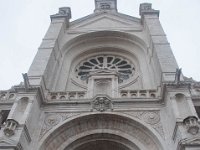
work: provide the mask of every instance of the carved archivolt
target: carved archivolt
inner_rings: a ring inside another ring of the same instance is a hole
[[[70,123],[66,123],[66,124],[61,126],[57,129],[54,132],[44,143],[43,147],[47,150],[54,149],[59,149],[62,144],[66,143],[64,142],[69,143],[63,147],[70,146],[69,144],[75,140],[76,140],[75,136],[79,137],[81,135],[83,136],[88,134],[92,131],[98,131],[100,128],[102,133],[107,133],[107,131],[112,131],[113,134],[117,134],[120,132],[119,131],[124,133],[125,134],[119,136],[123,136],[128,135],[132,137],[131,139],[136,139],[149,150],[161,150],[160,144],[156,143],[158,141],[154,141],[150,134],[148,134],[149,131],[143,127],[133,120],[116,115],[108,114],[104,114],[100,113],[102,114],[93,114],[74,119],[74,120],[70,121]],[[159,119],[155,119],[155,123],[157,123]],[[49,118],[52,119],[52,116]],[[70,140],[67,142],[65,141]],[[151,114],[150,117],[152,117]]]
[[[164,138],[164,134],[163,127],[160,121],[160,116],[159,111],[134,111],[130,112],[124,112],[129,115],[137,118],[143,121],[148,124],[152,127]],[[81,114],[79,113],[46,113],[45,116],[45,118],[40,135],[40,139],[50,130],[55,126],[62,123],[64,121],[69,118]]]

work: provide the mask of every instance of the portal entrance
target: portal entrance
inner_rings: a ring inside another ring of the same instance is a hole
[[[129,140],[113,134],[103,133],[98,133],[96,134],[92,134],[79,139],[68,145],[64,150],[139,150],[139,148],[133,143]]]
[[[161,139],[145,126],[139,122],[127,117],[126,115],[122,114],[121,115],[110,112],[111,113],[90,113],[81,115],[66,121],[62,125],[58,126],[42,139],[41,142],[40,150],[164,150],[162,145],[159,139]]]
[[[74,150],[131,150],[126,147],[118,143],[113,142],[109,141],[102,140],[99,140],[95,141],[89,142],[85,144],[84,144]]]

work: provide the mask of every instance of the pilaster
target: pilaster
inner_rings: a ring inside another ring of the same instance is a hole
[[[153,55],[157,57],[160,68],[161,74],[170,73],[172,73],[172,76],[168,76],[168,80],[173,81],[176,70],[178,67],[177,63],[173,54],[169,43],[167,40],[166,35],[164,32],[159,20],[159,10],[156,10],[152,9],[152,4],[148,3],[144,3],[140,5],[140,10],[141,20],[148,37],[149,37],[149,43],[151,46],[152,51]],[[156,60],[157,62],[156,58],[153,58],[155,62]],[[163,78],[164,80],[166,79],[164,78]]]
[[[49,28],[40,46],[31,66],[28,72],[29,81],[31,85],[40,85],[43,77],[45,83],[48,81],[50,77],[54,73],[52,68],[57,64],[59,60],[57,59],[61,56],[60,47],[60,41],[63,36],[64,32],[69,26],[69,21],[71,17],[71,11],[69,7],[61,7],[63,8],[59,8],[59,12],[57,14],[53,15],[50,16],[51,20],[51,23]]]

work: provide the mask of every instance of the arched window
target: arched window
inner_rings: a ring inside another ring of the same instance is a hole
[[[123,83],[123,81],[128,79],[132,76],[134,75],[135,69],[134,65],[128,60],[124,58],[119,56],[107,55],[97,55],[99,56],[94,56],[80,62],[78,66],[76,66],[75,71],[77,76],[76,77],[84,81],[88,79],[89,75],[93,72],[104,70],[108,70],[117,73],[117,74],[119,78],[119,83]]]

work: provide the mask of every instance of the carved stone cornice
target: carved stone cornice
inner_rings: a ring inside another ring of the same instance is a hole
[[[198,146],[199,148],[200,144],[200,137],[199,136],[197,137],[191,138],[187,138],[179,141],[181,142],[178,143],[178,147],[177,150],[182,150],[186,147],[191,147]]]

